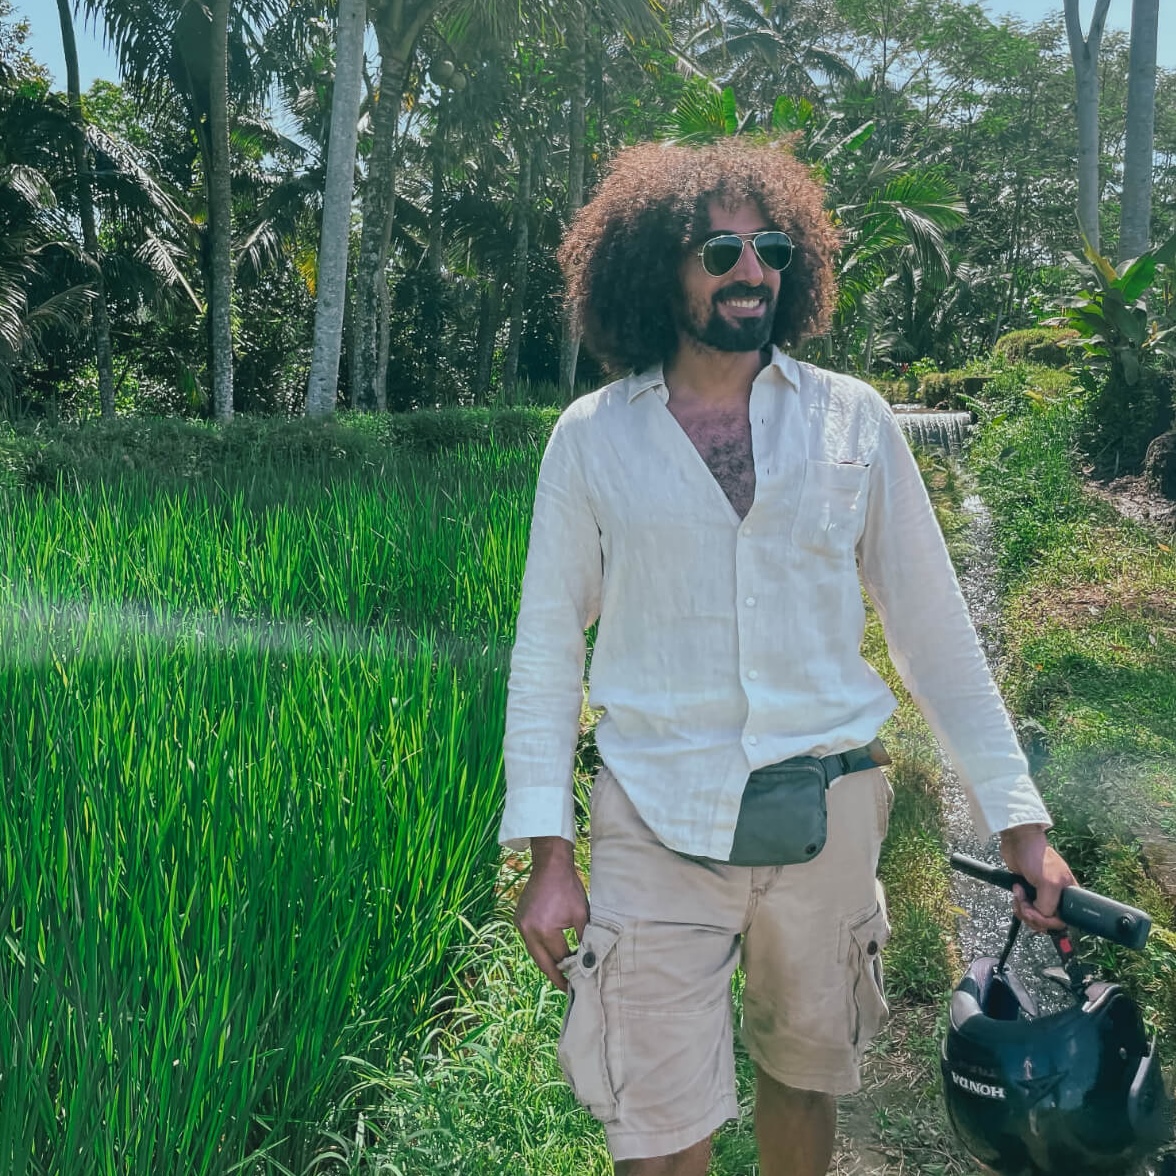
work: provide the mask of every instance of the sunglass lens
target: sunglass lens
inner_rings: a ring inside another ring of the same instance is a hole
[[[728,272],[738,264],[743,248],[743,239],[733,235],[723,235],[706,240],[702,249],[701,256],[705,271],[712,276],[720,276]]]
[[[793,246],[789,237],[781,232],[774,231],[760,234],[754,239],[755,251],[764,265],[776,271],[781,271],[787,267],[791,259]]]

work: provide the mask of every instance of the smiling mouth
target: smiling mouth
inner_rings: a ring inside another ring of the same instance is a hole
[[[746,314],[766,308],[770,300],[768,292],[764,289],[741,284],[736,284],[718,292],[715,298],[716,305],[729,307],[733,311]]]
[[[735,319],[750,318],[761,318],[766,315],[769,300],[763,293],[755,294],[740,293],[722,295],[716,299],[717,307],[721,312],[724,307],[727,315]]]

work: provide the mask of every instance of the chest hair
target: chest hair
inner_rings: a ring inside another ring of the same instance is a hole
[[[737,413],[696,415],[678,419],[681,425],[740,518],[745,517],[752,504],[756,485],[750,420],[745,409]]]

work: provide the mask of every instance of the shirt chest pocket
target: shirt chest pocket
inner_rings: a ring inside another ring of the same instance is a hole
[[[851,463],[836,463],[808,460],[805,464],[800,504],[793,528],[793,541],[804,549],[822,554],[851,556],[863,528],[866,503],[869,471],[866,465]]]

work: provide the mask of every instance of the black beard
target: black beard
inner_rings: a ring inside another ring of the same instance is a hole
[[[748,352],[761,350],[769,343],[775,315],[775,301],[761,288],[742,286],[729,287],[715,294],[710,315],[701,327],[695,323],[688,311],[684,316],[683,328],[688,336],[704,346],[723,352]],[[761,317],[729,321],[722,316],[719,307],[721,302],[727,298],[751,297],[763,295],[766,299],[766,313]]]

